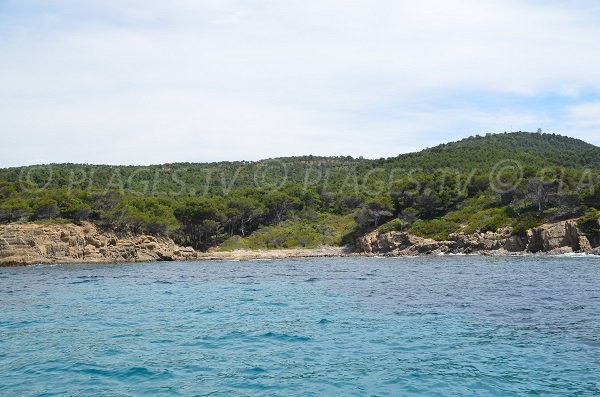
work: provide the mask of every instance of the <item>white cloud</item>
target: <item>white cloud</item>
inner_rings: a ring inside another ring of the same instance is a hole
[[[576,102],[583,93],[600,92],[600,53],[596,50],[600,32],[587,2],[487,1],[468,0],[457,3],[437,0],[413,1],[297,1],[275,2],[207,1],[136,1],[122,2],[58,0],[42,2],[31,0],[7,3],[0,13],[0,129],[4,143],[0,149],[0,166],[40,162],[149,163],[227,159],[250,159],[293,154],[348,154],[372,157],[388,156],[480,132],[535,128],[541,123],[570,129],[572,135],[583,134],[598,144],[598,124],[579,122],[587,117],[570,107],[565,120],[534,106],[523,108],[504,103],[480,104],[476,93],[490,97],[517,96],[527,99],[542,96],[566,97]]]
[[[567,134],[576,135],[581,139],[594,143],[598,143],[600,136],[600,101],[595,101],[593,102],[584,102],[576,105],[568,106],[566,110],[566,115],[562,121],[562,129]]]
[[[568,110],[569,121],[577,126],[581,128],[600,128],[600,102],[593,102],[576,105],[569,107]]]

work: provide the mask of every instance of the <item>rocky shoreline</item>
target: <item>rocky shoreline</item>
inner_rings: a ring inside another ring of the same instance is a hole
[[[310,257],[369,256],[406,256],[475,254],[491,256],[554,255],[581,253],[600,255],[600,235],[589,238],[578,229],[576,220],[569,220],[540,226],[530,230],[523,236],[513,236],[508,228],[493,232],[469,234],[452,234],[446,242],[415,236],[405,232],[394,232],[382,233],[376,230],[358,239],[356,247],[324,247],[316,249],[288,249],[255,251],[249,250],[200,252],[188,247],[177,246],[171,238],[147,235],[117,234],[113,232],[100,230],[92,223],[55,225],[29,224],[16,224],[0,225],[0,266],[14,266],[36,264],[81,263],[110,263],[187,260],[257,260]]]
[[[520,255],[535,254],[556,255],[572,253],[579,253],[600,254],[600,239],[598,235],[590,239],[579,230],[576,219],[546,224],[529,230],[522,236],[512,235],[510,228],[504,228],[494,232],[467,234],[459,233],[451,234],[447,241],[439,241],[415,236],[405,232],[393,232],[381,233],[376,230],[358,239],[356,251],[361,253],[391,256],[400,256],[478,253],[484,255]]]
[[[0,266],[11,266],[44,263],[100,263],[171,260],[185,257],[188,252],[184,249],[176,246],[170,238],[144,235],[118,235],[112,232],[103,232],[90,222],[80,225],[71,224],[57,225],[25,224],[9,224],[0,226]]]
[[[90,222],[79,225],[72,224],[56,225],[28,224],[14,224],[0,225],[0,266],[16,266],[36,264],[101,263],[114,263],[189,260],[253,260],[310,257],[336,257],[350,254],[345,247],[324,247],[316,249],[290,249],[259,251],[241,250],[226,252],[204,252],[196,251],[192,248],[179,246],[171,238],[158,236],[125,234],[119,235],[111,231],[102,231]]]

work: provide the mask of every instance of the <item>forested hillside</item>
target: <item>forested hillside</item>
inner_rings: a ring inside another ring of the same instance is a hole
[[[102,227],[122,232],[140,232],[171,235],[180,243],[204,250],[221,244],[222,249],[304,247],[351,243],[354,237],[380,225],[386,230],[408,230],[418,235],[443,239],[450,233],[494,230],[509,225],[515,234],[547,221],[577,217],[593,218],[600,207],[600,148],[582,141],[558,135],[520,132],[475,137],[388,159],[370,160],[347,157],[319,157],[311,156],[271,159],[256,162],[184,163],[147,166],[117,166],[58,164],[0,169],[0,222],[72,222],[91,221]]]
[[[525,166],[535,169],[551,166],[574,168],[587,168],[600,169],[600,148],[577,139],[553,134],[543,134],[523,132],[491,134],[484,136],[476,136],[456,142],[444,144],[419,152],[402,155],[389,160],[404,167],[451,167],[463,170],[469,170],[479,168],[487,171],[493,168],[498,162],[508,159],[519,161]]]

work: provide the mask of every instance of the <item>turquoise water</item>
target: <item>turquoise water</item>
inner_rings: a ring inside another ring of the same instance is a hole
[[[102,265],[38,266],[0,269],[0,396],[131,396],[154,395],[177,396],[453,396],[600,396],[600,258],[534,258],[435,257],[394,259],[352,258],[233,262],[196,262]]]

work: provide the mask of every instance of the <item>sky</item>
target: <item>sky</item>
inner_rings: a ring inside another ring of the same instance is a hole
[[[422,0],[416,1],[242,0],[0,0],[0,167],[50,163],[141,164],[259,159],[295,155],[347,155],[374,158],[394,156],[477,134],[538,130],[572,136],[600,146],[600,1],[568,0]]]

